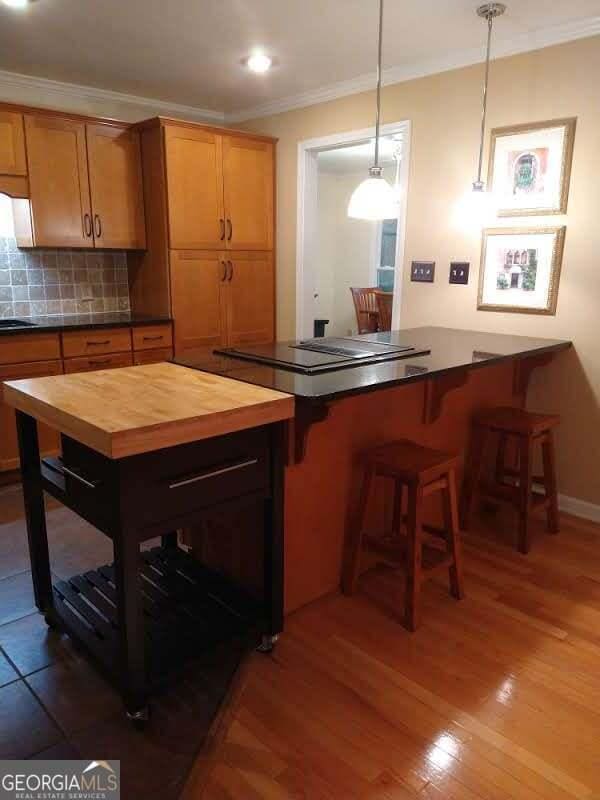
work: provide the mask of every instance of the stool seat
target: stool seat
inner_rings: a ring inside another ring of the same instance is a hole
[[[370,449],[364,456],[366,463],[373,465],[379,475],[386,475],[397,478],[406,483],[424,485],[436,479],[458,465],[458,457],[422,446],[409,440],[399,440]]]
[[[468,529],[476,492],[495,499],[511,503],[519,512],[518,549],[524,554],[529,553],[530,545],[529,517],[531,509],[542,506],[546,508],[548,530],[551,534],[559,531],[558,493],[556,477],[553,431],[561,421],[558,415],[535,413],[518,408],[498,407],[480,411],[474,415],[470,449],[466,461],[465,477],[461,501],[461,525],[464,530]],[[485,450],[492,436],[498,439],[494,480],[490,481],[482,478],[485,461]],[[533,472],[534,446],[541,446],[543,470],[542,477],[536,477]],[[512,443],[515,458],[511,464],[507,464],[507,448]],[[543,484],[544,494],[534,491],[534,484]]]
[[[364,477],[354,526],[349,533],[348,556],[341,586],[346,594],[352,594],[355,590],[360,569],[360,555],[363,547],[384,556],[396,567],[400,561],[406,565],[406,582],[404,615],[405,625],[410,631],[416,630],[419,621],[421,584],[426,577],[441,570],[448,571],[451,593],[457,600],[463,596],[455,475],[458,460],[456,456],[425,447],[409,440],[400,440],[372,448],[363,455]],[[374,536],[365,531],[366,513],[373,482],[378,477],[392,479],[394,487],[392,533]],[[441,493],[444,525],[441,530],[423,523],[423,499],[435,492]],[[432,546],[423,540],[425,532],[436,538],[436,546]],[[406,488],[407,503],[406,514],[402,513],[403,488]],[[406,535],[402,535],[402,522],[406,522]],[[440,538],[446,547],[438,546]]]
[[[515,435],[534,436],[557,427],[560,423],[560,417],[556,415],[536,413],[517,408],[507,407],[498,407],[483,410],[475,414],[474,423],[479,426],[487,427],[493,430]]]

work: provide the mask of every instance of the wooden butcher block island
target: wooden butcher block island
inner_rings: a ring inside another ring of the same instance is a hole
[[[165,363],[4,383],[4,400],[16,409],[30,554],[36,603],[50,625],[64,629],[86,649],[121,690],[129,717],[142,721],[147,717],[149,695],[178,669],[185,658],[229,637],[243,637],[267,650],[283,627],[283,485],[285,424],[294,414],[294,397],[281,392]],[[262,559],[262,586],[252,593],[190,556],[178,542],[178,531],[201,524],[206,512],[261,507],[261,524],[253,531]],[[113,540],[115,562],[52,585],[43,495],[45,490]],[[40,460],[37,432],[37,420],[61,432],[62,456]],[[143,543],[160,536],[160,547],[142,547]]]

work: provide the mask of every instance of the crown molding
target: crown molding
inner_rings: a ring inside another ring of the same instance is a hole
[[[22,93],[31,92],[35,99],[33,105],[48,107],[64,106],[65,100],[70,104],[69,111],[75,111],[77,104],[98,103],[127,110],[132,117],[141,119],[144,115],[149,116],[161,114],[165,116],[179,116],[194,120],[224,124],[225,116],[223,112],[174,103],[120,92],[53,80],[0,70],[0,98],[18,102],[27,102]],[[10,96],[16,89],[20,93],[16,99]],[[112,116],[111,112],[107,112],[106,116]]]
[[[376,81],[376,73],[368,73],[349,80],[328,85],[303,93],[264,103],[251,108],[225,113],[225,123],[234,123],[255,119],[334,100],[343,97],[373,89]],[[530,31],[507,40],[498,40],[494,46],[493,60],[593,36],[600,34],[600,15],[577,21]],[[437,58],[421,60],[389,68],[382,72],[382,84],[387,85],[399,83],[476,64],[485,61],[485,47],[479,47],[446,54]]]

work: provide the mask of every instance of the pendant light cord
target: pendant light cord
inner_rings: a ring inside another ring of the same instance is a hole
[[[483,103],[481,125],[481,130],[477,177],[477,182],[480,186],[482,182],[483,157],[485,133],[487,110],[488,84],[489,78],[491,42],[493,22],[493,14],[487,15],[488,31],[487,40],[486,63],[485,76],[483,92]]]
[[[375,151],[374,166],[379,168],[379,143],[380,121],[381,92],[382,70],[382,49],[383,27],[383,4],[384,0],[380,0],[379,7],[379,25],[378,48],[377,86],[376,95],[376,107],[375,144]]]

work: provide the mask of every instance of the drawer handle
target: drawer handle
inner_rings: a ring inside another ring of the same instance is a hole
[[[107,358],[105,359],[99,359],[91,360],[93,359],[88,359],[88,364],[93,365],[101,365],[110,364],[111,362],[111,358]]]
[[[62,467],[62,471],[66,474],[75,479],[87,487],[87,488],[94,489],[96,488],[99,482],[97,481],[89,481],[67,467],[63,463]]]
[[[89,340],[86,342],[86,346],[105,346],[110,345],[111,341],[112,340],[99,341],[95,341]]]
[[[231,219],[228,218],[227,221],[228,231],[227,240],[230,241],[232,240],[233,232],[233,227]]]
[[[165,337],[162,335],[158,335],[154,336],[145,336],[143,337],[143,341],[156,341],[161,340]]]
[[[207,472],[169,484],[169,489],[174,489],[195,483],[203,480],[251,466],[258,463],[258,458],[253,458],[239,463]]]

